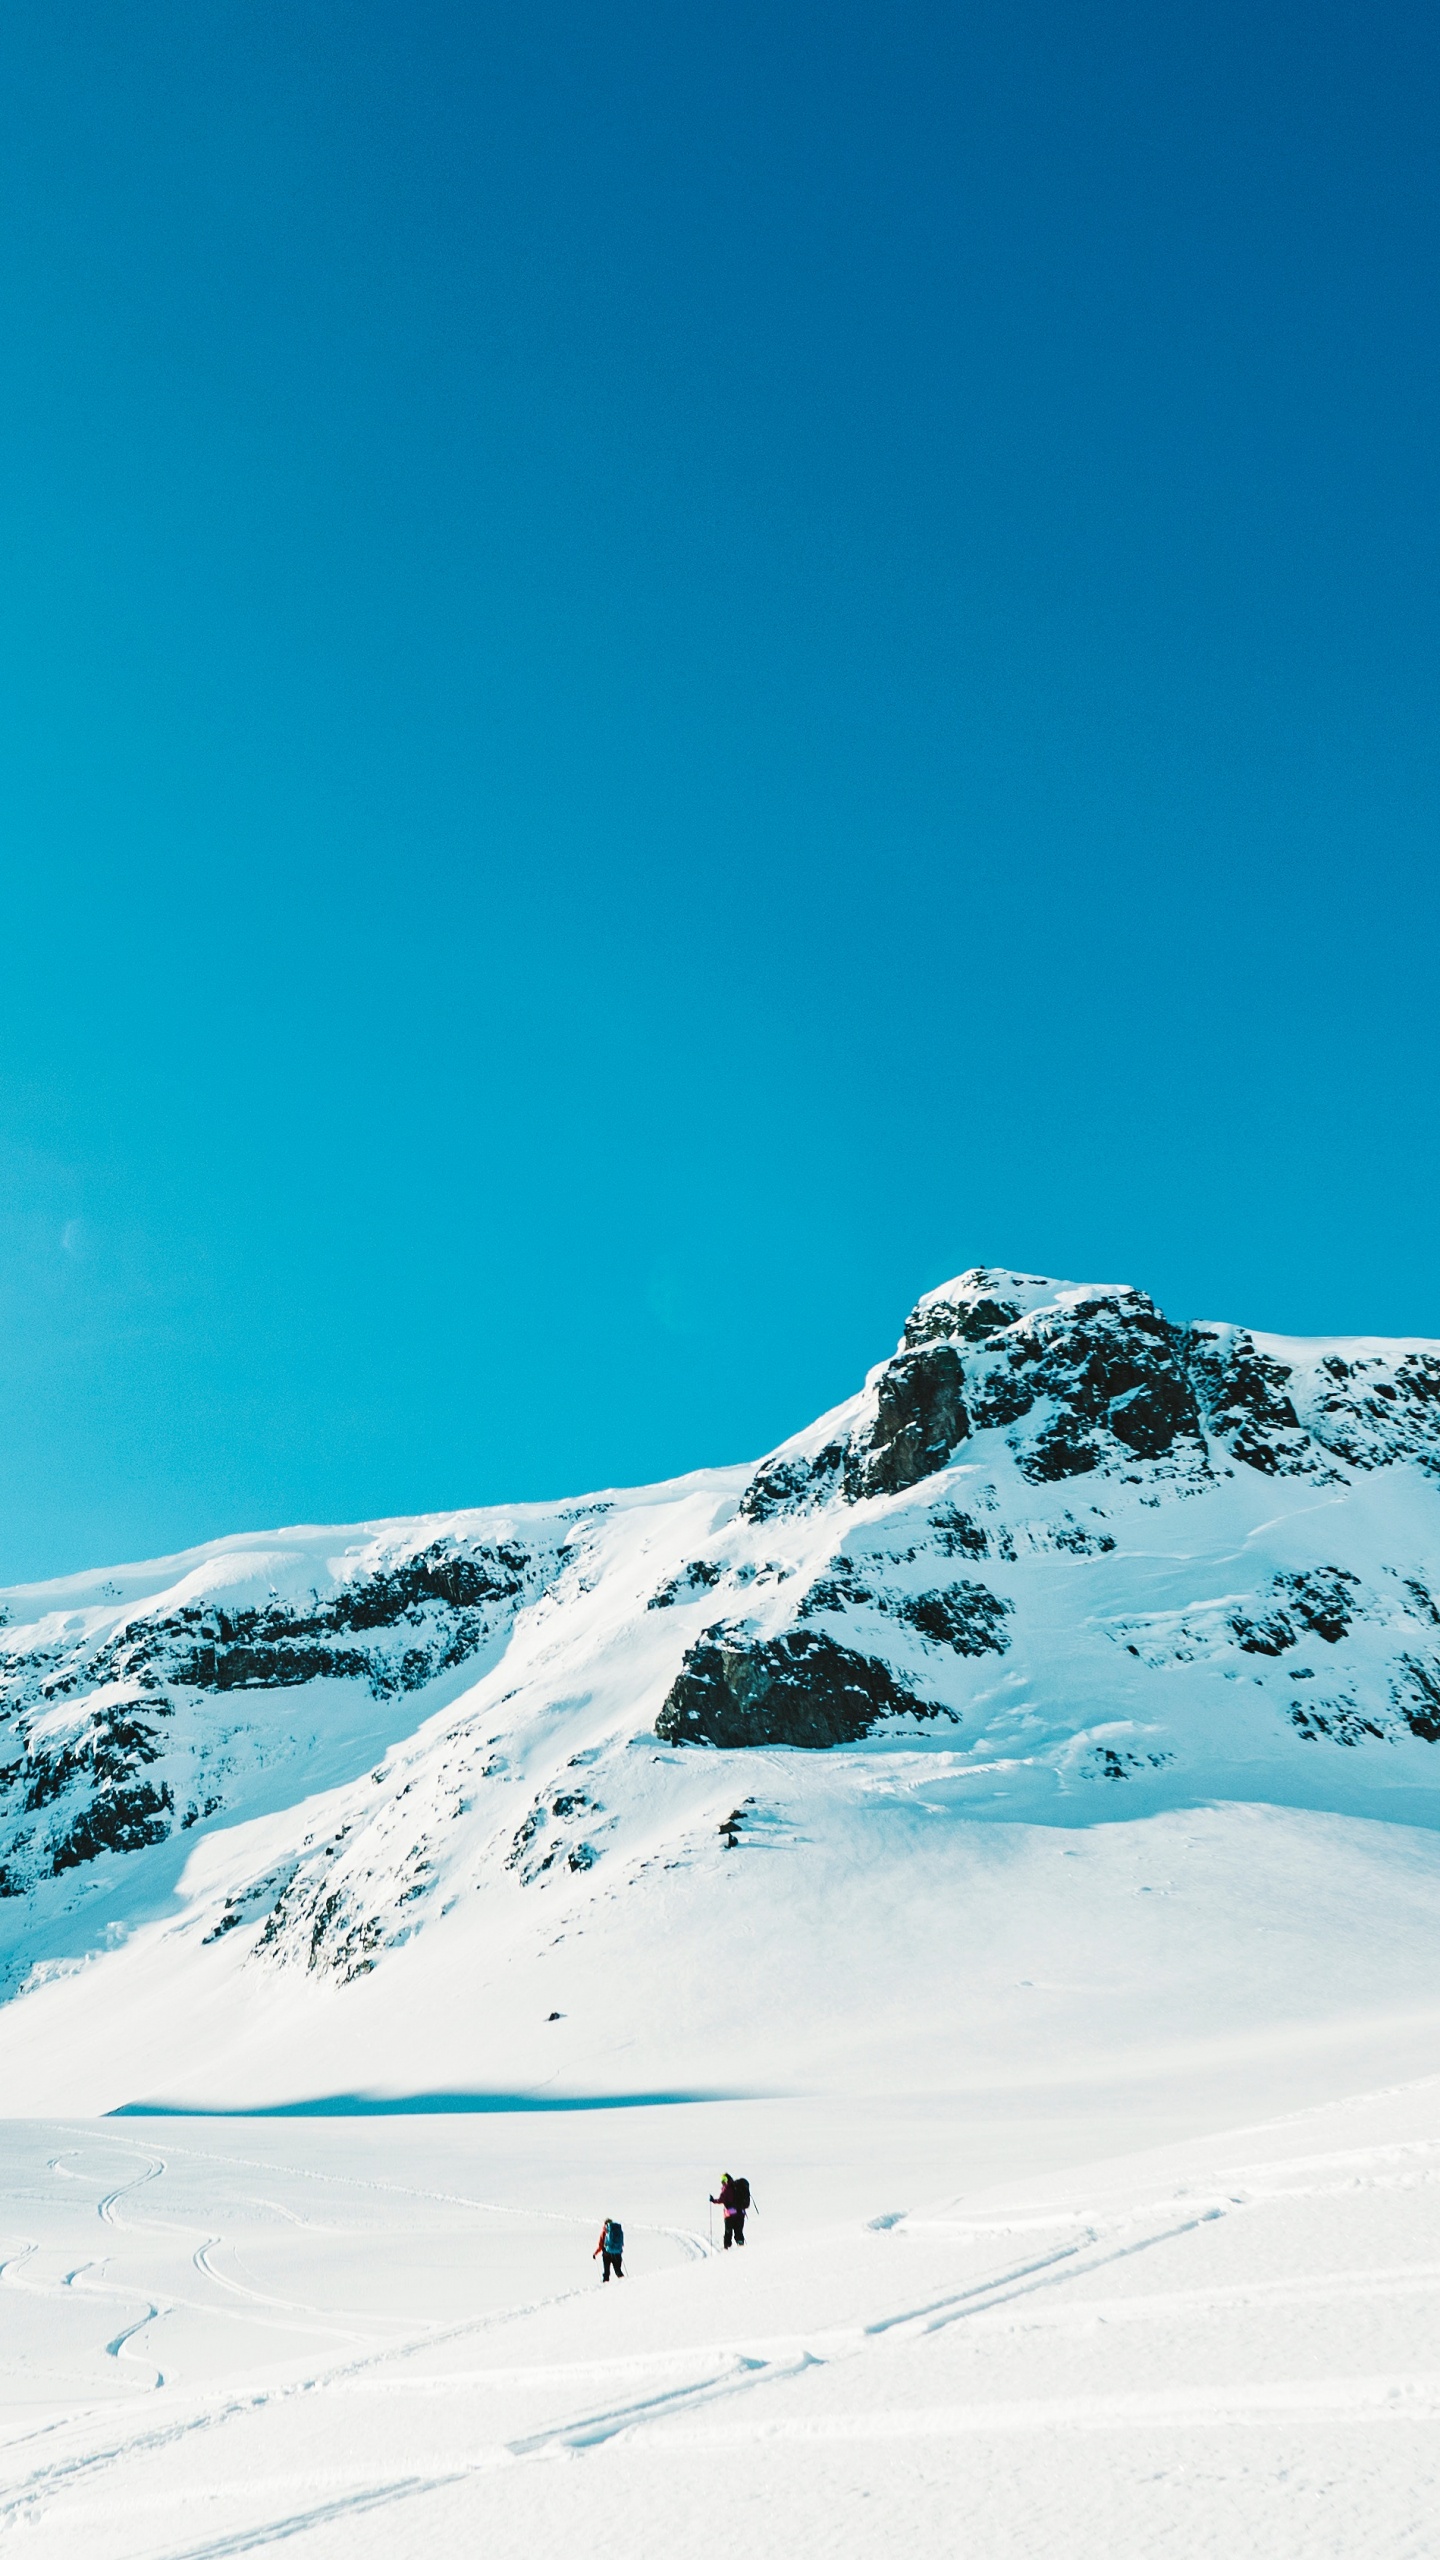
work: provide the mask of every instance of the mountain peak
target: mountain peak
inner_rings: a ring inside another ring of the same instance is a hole
[[[895,1350],[848,1400],[760,1462],[586,1500],[225,1539],[186,1555],[0,1598],[0,1907],[0,1983],[28,1989],[18,2011],[0,1998],[0,2068],[15,2088],[15,2054],[79,1968],[140,1984],[93,2071],[84,2040],[55,2029],[56,2077],[24,2080],[26,2106],[115,2101],[189,2066],[191,2000],[213,2001],[215,2047],[246,2038],[262,1980],[305,1986],[280,2084],[303,2081],[317,2021],[346,2057],[362,2051],[370,1994],[404,2007],[407,1982],[432,1982],[448,2023],[457,1961],[498,1984],[517,1950],[672,1924],[677,1894],[708,1944],[716,1878],[744,1870],[764,1904],[769,1851],[830,1868],[837,1896],[856,1865],[897,1856],[884,1807],[919,1790],[932,1813],[1073,1823],[1223,1796],[1440,1819],[1440,1343],[1286,1340],[1227,1325],[1174,1323],[1140,1290],[976,1266],[921,1297]],[[173,2037],[148,1988],[151,1967],[174,1970]]]
[[[908,1316],[899,1347],[903,1351],[936,1340],[980,1342],[1040,1311],[1070,1312],[1090,1302],[1130,1298],[1152,1303],[1128,1284],[1072,1282],[981,1264],[925,1293]]]

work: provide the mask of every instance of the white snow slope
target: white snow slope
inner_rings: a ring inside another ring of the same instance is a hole
[[[1440,1347],[1274,1343],[1218,1327],[1171,1328],[1142,1296],[978,1271],[929,1296],[863,1392],[765,1462],[564,1505],[228,1539],[164,1562],[2,1595],[4,1673],[0,2069],[11,2108],[273,2105],[361,2092],[522,2091],[591,2096],[824,2084],[842,2057],[885,2068],[892,2037],[933,2086],[951,2085],[956,2021],[969,2055],[1015,1973],[1034,1977],[1037,2035],[1080,2056],[1117,2003],[1140,2051],[1155,2032],[1125,1984],[1189,1980],[1216,2024],[1246,2011],[1227,1948],[1186,1916],[1193,1808],[1229,1804],[1206,1861],[1262,1862],[1246,1889],[1373,1897],[1374,1822],[1407,1826],[1392,1882],[1388,1988],[1408,2002],[1428,1961],[1431,1840],[1440,1787]],[[1301,2015],[1373,1952],[1343,1929],[1323,1986],[1293,1949]],[[1146,1841],[1144,1909],[1098,1880],[1129,1872]],[[1054,1957],[1021,1957],[1053,1903]],[[1342,1817],[1300,1825],[1262,1807]]]
[[[209,2560],[276,2547],[320,2560],[434,2560],[434,2554],[719,2560],[729,2554],[1098,2559],[1417,2560],[1434,2552],[1440,2424],[1440,2085],[1433,2079],[1118,2160],[1017,2174],[1025,2137],[952,2105],[930,2120],[849,2104],[821,2121],[796,2100],[740,2113],[678,2108],[593,2117],[0,2126],[4,2269],[0,2301],[0,2521],[34,2560]],[[743,2254],[709,2251],[703,2202],[720,2145],[749,2141],[758,2203]],[[599,2288],[588,2259],[599,2214],[625,2208],[627,2279]]]
[[[789,2551],[1417,2553],[1435,2548],[1440,2276],[1440,1345],[1276,1342],[1223,1326],[1172,1327],[1139,1293],[978,1271],[927,1297],[862,1393],[764,1462],[562,1505],[228,1539],[179,1558],[2,1596],[0,2094],[0,2168],[0,2520],[28,2520],[31,2548],[195,2559],[293,2541],[318,2553],[442,2550]],[[744,2258],[711,2255],[705,2199],[726,2162],[751,2174],[761,2206]],[[611,2211],[628,2226],[627,2284],[585,2299],[595,2227]]]

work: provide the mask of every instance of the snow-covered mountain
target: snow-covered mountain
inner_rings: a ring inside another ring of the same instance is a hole
[[[1082,1828],[1225,1801],[1431,1824],[1440,1804],[1440,1343],[1282,1340],[1223,1324],[1172,1325],[1143,1293],[977,1269],[925,1296],[861,1392],[762,1461],[574,1502],[223,1539],[180,1557],[3,1593],[0,1633],[0,2067],[31,2104],[111,2105],[164,2092],[219,2103],[405,2080],[428,2088],[626,2081],[601,2017],[559,2058],[572,2008],[540,2011],[534,1983],[566,1985],[567,1944],[601,2009],[669,1999],[717,2032],[732,1968],[715,1945],[742,1948],[747,2000],[785,1997],[773,1953],[797,1927],[882,1960],[896,1907],[924,1943],[983,1858],[974,1821]]]

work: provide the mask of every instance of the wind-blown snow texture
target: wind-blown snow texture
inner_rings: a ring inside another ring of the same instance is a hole
[[[618,2020],[648,1997],[642,1977],[661,1943],[696,1989],[693,2064],[741,2053],[708,1933],[840,1925],[840,1909],[942,1912],[977,1855],[973,1823],[1086,1825],[1227,1799],[1431,1824],[1440,1796],[1440,1344],[1279,1340],[1222,1324],[1172,1325],[1141,1292],[976,1270],[925,1297],[862,1392],[760,1463],[562,1504],[224,1539],[179,1558],[4,1594],[0,1647],[0,2055],[14,2106],[282,2100],[402,2078],[416,2086],[625,2085],[615,2035],[564,2042],[570,2003],[535,2036],[537,1962],[582,1937]],[[722,1878],[745,1869],[742,1900],[716,1901]]]

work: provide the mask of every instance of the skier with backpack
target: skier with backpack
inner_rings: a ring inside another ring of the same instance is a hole
[[[735,2178],[727,2171],[722,2176],[719,2192],[709,2200],[722,2205],[724,2212],[723,2247],[728,2251],[732,2245],[743,2247],[745,2243],[745,2218],[753,2203],[748,2179],[744,2177]]]
[[[622,2257],[624,2244],[623,2226],[610,2216],[603,2224],[598,2243],[591,2257],[603,2258],[603,2282],[608,2283],[613,2272],[617,2279],[623,2279]]]

